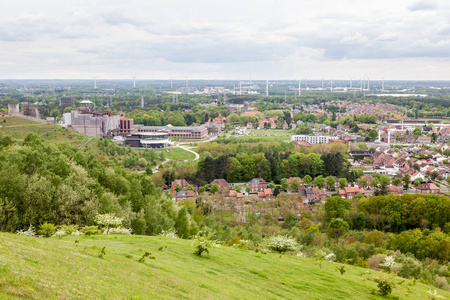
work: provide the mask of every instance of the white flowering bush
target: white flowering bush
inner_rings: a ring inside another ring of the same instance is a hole
[[[57,230],[55,234],[52,236],[57,237],[61,237],[69,235],[63,230],[59,229],[60,230]]]
[[[78,230],[75,231],[70,234],[73,236],[79,236],[83,235],[83,232],[81,232]]]
[[[111,227],[112,228],[117,227],[122,225],[122,223],[123,219],[121,218],[116,217],[115,214],[109,213],[108,214],[104,214],[98,215],[95,217],[95,222],[99,225],[105,226],[106,227],[105,234],[108,234]]]
[[[108,233],[107,233],[105,229],[104,234],[117,234],[129,235],[133,232],[131,231],[133,230],[122,227],[118,227],[114,228],[111,228]]]
[[[396,263],[394,257],[392,256],[386,256],[383,263],[379,265],[386,268],[389,272],[392,271],[395,266]]]
[[[325,260],[331,262],[335,260],[336,259],[336,255],[334,253],[330,253],[324,256],[324,258]]]
[[[32,237],[37,236],[36,233],[34,226],[30,225],[28,229],[28,230],[25,231],[21,230],[17,231],[16,234],[21,235],[28,236]]]
[[[295,240],[286,236],[274,236],[267,238],[264,242],[264,246],[270,250],[275,252],[284,253],[289,251],[293,251],[297,250],[299,245],[298,244]]]
[[[174,229],[170,229],[168,230],[162,230],[162,231],[158,236],[170,238],[177,239],[178,237],[178,235],[177,235],[175,230]]]

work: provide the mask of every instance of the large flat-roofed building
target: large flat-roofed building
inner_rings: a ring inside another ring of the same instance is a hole
[[[170,138],[189,139],[200,139],[206,137],[208,134],[208,129],[204,126],[191,126],[193,127],[185,126],[174,126],[170,125],[164,126],[140,126],[138,129],[138,133],[147,132],[152,132],[167,133]]]
[[[169,137],[169,133],[157,132],[142,132],[138,133],[132,133],[126,137],[125,141],[125,145],[127,146],[145,148],[164,148],[170,144]]]
[[[112,134],[119,129],[120,123],[120,116],[112,115],[110,111],[102,112],[91,112],[86,108],[78,108],[80,109],[71,111],[70,124],[72,129],[76,131],[89,136],[100,137],[104,137]]]
[[[338,138],[333,136],[315,135],[293,135],[289,138],[293,142],[299,142],[301,141],[306,142],[312,145],[312,144],[329,143],[331,139],[332,140],[336,139]]]

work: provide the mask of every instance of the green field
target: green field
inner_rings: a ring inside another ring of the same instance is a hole
[[[381,297],[370,292],[377,287],[373,279],[381,274],[374,271],[350,266],[346,266],[347,271],[343,276],[337,271],[335,263],[323,262],[321,268],[316,260],[291,255],[265,254],[223,246],[211,249],[210,253],[200,257],[193,256],[193,241],[186,240],[141,236],[100,236],[86,237],[40,238],[19,236],[14,234],[0,233],[0,298],[5,299],[430,299],[428,291],[436,288],[417,282],[396,278],[396,284],[391,297]],[[143,264],[137,261],[148,250],[156,259],[147,259]],[[449,299],[450,293],[437,289],[437,294]],[[102,259],[97,255],[104,246],[106,253]]]
[[[291,137],[287,136],[254,136],[248,135],[250,136],[240,136],[236,137],[239,141],[239,139],[248,141],[250,142],[255,141],[289,141]]]
[[[192,153],[183,149],[179,148],[172,148],[168,150],[170,151],[168,152],[164,151],[164,156],[166,159],[177,160],[193,160],[195,157],[196,156]]]
[[[289,135],[296,134],[291,130],[272,129],[268,129],[264,130],[252,130],[250,134],[251,135]]]

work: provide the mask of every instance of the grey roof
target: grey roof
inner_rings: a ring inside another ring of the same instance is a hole
[[[187,130],[195,132],[201,132],[207,129],[206,128],[206,127],[202,125],[200,126],[173,126],[169,124],[170,125],[164,126],[144,126],[140,127],[140,130],[158,130],[162,131],[181,130]]]

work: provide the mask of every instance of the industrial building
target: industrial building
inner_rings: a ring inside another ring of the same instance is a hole
[[[142,126],[138,127],[138,133],[148,132],[152,132],[167,133],[170,138],[189,139],[202,139],[208,135],[208,129],[204,126],[194,126],[190,127],[188,126],[173,126],[169,124],[165,126]]]

